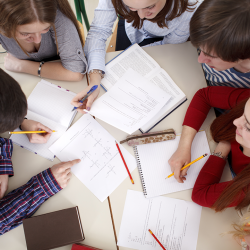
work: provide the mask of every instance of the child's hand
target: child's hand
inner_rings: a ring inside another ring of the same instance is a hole
[[[6,175],[0,175],[0,198],[1,200],[4,196],[8,188],[8,177],[10,176]]]
[[[75,160],[67,162],[62,162],[58,164],[52,166],[51,169],[52,173],[57,181],[61,188],[65,188],[67,185],[69,181],[72,174],[71,173],[71,167],[76,164],[80,162],[82,160],[78,159],[75,159]]]
[[[51,129],[36,121],[25,119],[21,125],[22,130],[25,131],[34,131],[43,130],[47,132],[48,133],[40,134],[35,134],[37,133],[31,134],[26,134],[28,138],[31,143],[35,143],[39,144],[46,143],[50,137],[52,133],[52,131]]]

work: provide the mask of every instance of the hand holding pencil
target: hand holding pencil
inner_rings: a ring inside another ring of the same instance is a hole
[[[24,120],[21,125],[22,130],[25,131],[40,131],[38,130],[46,131],[46,133],[34,133],[26,134],[30,142],[33,143],[39,144],[46,143],[49,139],[53,131],[49,128],[45,126],[39,122],[31,120],[25,119]]]
[[[196,162],[203,158],[207,156],[209,154],[205,154],[199,157],[193,161],[187,164],[181,168],[181,171],[185,169]],[[172,174],[168,175],[165,179],[169,178],[175,175],[174,174],[173,172]]]

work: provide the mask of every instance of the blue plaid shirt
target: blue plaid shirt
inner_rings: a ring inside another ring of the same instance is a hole
[[[61,190],[61,188],[55,179],[50,169],[50,168],[45,170],[37,175],[33,177],[24,185],[12,191],[5,196],[0,200],[0,235],[1,235],[16,227],[20,225],[24,219],[32,216],[38,209],[42,203],[55,194]],[[12,141],[8,139],[0,138],[0,148],[1,152],[0,167],[0,174],[8,174],[11,176],[14,174],[11,159],[13,148]]]

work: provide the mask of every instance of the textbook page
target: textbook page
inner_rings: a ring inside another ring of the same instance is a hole
[[[89,114],[85,114],[71,127],[68,130],[59,140],[50,147],[50,150],[62,161],[70,161],[76,159],[81,159],[81,162],[73,166],[71,169],[73,173],[98,199],[102,202],[119,186],[124,179],[128,177],[128,174],[115,143],[115,139]],[[129,152],[125,150],[123,146],[119,145],[130,172],[132,172],[136,167],[136,162],[133,156]]]
[[[184,183],[178,183],[174,176],[166,179],[165,178],[172,173],[171,168],[168,161],[173,154],[176,150],[179,144],[180,136],[176,136],[175,140],[166,141],[148,144],[139,145],[134,147],[134,150],[138,165],[138,167],[141,179],[144,184],[143,189],[146,198],[149,198],[157,196],[180,191],[193,188],[196,180],[201,169],[204,165],[209,157],[210,153],[208,142],[206,136],[205,131],[197,133],[193,141],[191,149],[191,161],[192,161],[203,155],[207,152],[208,155],[190,166],[187,173],[186,180]]]
[[[151,83],[145,78],[141,76],[136,72],[131,69],[129,69],[117,83],[106,93],[96,100],[93,104],[89,113],[94,116],[115,127],[129,134],[131,134],[151,120],[170,99],[172,97],[167,92],[163,92],[160,88]]]
[[[157,86],[170,95],[171,97],[167,104],[163,106],[163,108],[157,113],[153,119],[152,119],[146,124],[139,129],[143,132],[146,132],[155,125],[156,122],[159,121],[176,108],[181,104],[187,100],[186,96],[182,90],[176,85],[172,79],[167,73],[166,71],[161,68],[150,77],[149,78],[150,82],[156,86]]]
[[[142,76],[147,78],[155,71],[160,68],[159,64],[150,56],[137,44],[134,44],[131,46],[116,57],[106,65],[105,70],[105,75],[100,84],[107,90],[108,90],[126,73],[128,69],[132,69]]]
[[[194,203],[176,199],[164,197],[161,197],[146,199],[141,192],[128,190],[118,239],[118,245],[125,247],[142,250],[162,250],[161,246],[160,246],[149,232],[148,229],[150,229],[165,248],[169,250],[196,250],[199,229],[202,207]]]
[[[55,156],[54,155],[49,149],[49,148],[54,142],[60,138],[66,130],[66,128],[59,124],[44,117],[32,112],[28,110],[26,117],[30,120],[33,120],[41,122],[44,125],[56,131],[57,132],[53,132],[47,143],[41,144],[30,143],[28,138],[26,134],[12,134],[10,138],[11,140],[12,138],[13,142],[21,147],[33,152],[49,160],[53,161]],[[14,131],[21,131],[19,128]]]

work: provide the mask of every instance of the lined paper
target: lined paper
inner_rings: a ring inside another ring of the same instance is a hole
[[[167,162],[176,150],[179,144],[180,136],[176,136],[176,139],[162,142],[140,145],[134,147],[137,149],[137,157],[138,165],[140,165],[141,171],[141,177],[143,180],[145,185],[144,190],[145,196],[148,198],[193,188],[194,184],[201,169],[207,160],[210,154],[210,151],[206,136],[205,131],[197,133],[192,144],[191,153],[191,162],[206,153],[208,154],[208,156],[198,161],[190,166],[187,173],[186,180],[184,183],[178,183],[174,176],[170,178],[164,179],[172,173],[170,166]]]
[[[118,243],[119,246],[142,250],[163,250],[148,231],[149,228],[167,250],[196,250],[202,207],[194,203],[176,199],[164,197],[161,197],[146,199],[141,192],[128,190],[119,234]]]

